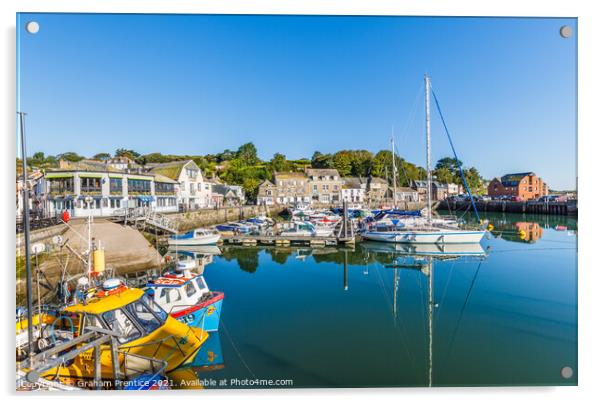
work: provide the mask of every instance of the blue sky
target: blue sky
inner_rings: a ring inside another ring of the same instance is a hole
[[[124,147],[143,153],[201,154],[216,153],[252,140],[265,160],[278,151],[290,158],[310,157],[316,149],[324,153],[345,149],[366,149],[374,152],[389,147],[390,132],[394,128],[400,155],[413,163],[425,165],[423,74],[429,73],[461,160],[489,179],[509,172],[535,171],[555,189],[574,189],[576,169],[576,36],[566,39],[558,35],[561,25],[570,25],[577,33],[576,19],[275,16],[46,14],[21,14],[17,16],[18,108],[27,113],[28,150],[55,154],[71,150],[87,156]],[[433,160],[451,154],[442,126],[432,109]],[[25,24],[33,19],[41,25],[35,36],[24,31]]]

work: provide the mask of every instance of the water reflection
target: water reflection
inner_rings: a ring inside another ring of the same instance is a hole
[[[199,389],[207,387],[216,387],[207,385],[205,378],[208,372],[212,372],[224,369],[224,359],[219,331],[210,332],[208,338],[203,344],[195,356],[187,363],[174,371],[170,372],[168,375],[172,387],[176,389]]]
[[[353,248],[265,247],[222,246],[210,265],[205,264],[205,276],[212,286],[226,293],[220,331],[216,336],[220,346],[196,357],[192,363],[178,370],[173,378],[192,380],[245,378],[292,379],[296,387],[511,385],[576,384],[576,288],[575,239],[566,237],[577,230],[576,221],[565,218],[551,220],[528,216],[499,214],[494,219],[494,237],[484,240],[482,245],[411,245],[361,242]],[[560,370],[567,365],[575,370],[573,378],[563,379]],[[516,237],[517,231],[523,231],[526,237]]]

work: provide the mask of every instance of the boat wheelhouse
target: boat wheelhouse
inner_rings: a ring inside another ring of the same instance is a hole
[[[192,273],[188,270],[179,271],[169,272],[154,280],[148,284],[148,294],[152,296],[153,301],[172,316],[185,324],[207,331],[218,331],[224,293],[212,291],[208,288],[203,276]]]

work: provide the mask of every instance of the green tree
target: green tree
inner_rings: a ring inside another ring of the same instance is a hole
[[[249,142],[240,146],[236,154],[236,158],[240,160],[244,165],[251,166],[256,164],[260,161],[257,155],[257,150],[253,143]]]
[[[455,172],[449,171],[451,170],[447,167],[443,166],[439,168],[436,168],[433,172],[433,174],[437,181],[444,183],[459,183],[459,179]]]
[[[84,158],[85,157],[81,156],[74,152],[67,152],[57,155],[57,158],[71,162],[77,162],[83,160]]]
[[[443,168],[445,168],[455,175],[459,175],[459,171],[458,167],[463,167],[463,162],[459,160],[456,162],[455,158],[451,157],[445,157],[438,160],[435,166],[435,170]]]
[[[114,152],[115,157],[126,157],[132,160],[134,160],[139,157],[140,157],[140,153],[130,149],[120,148]]]
[[[318,151],[315,151],[312,157],[311,164],[312,169],[313,168],[334,168],[334,164],[333,157],[331,154],[323,154]]]
[[[269,163],[269,164],[272,171],[280,172],[283,171],[288,171],[292,170],[293,166],[294,165],[287,160],[285,155],[280,153],[275,153]]]
[[[92,159],[96,160],[105,161],[109,160],[111,158],[111,154],[109,153],[100,152],[102,153],[98,153],[93,156]]]
[[[334,154],[332,158],[333,163],[334,167],[339,173],[343,177],[350,176],[352,172],[352,168],[353,156],[351,152],[344,150],[345,151],[340,151]]]
[[[254,201],[257,199],[258,189],[262,181],[259,178],[248,177],[243,179],[242,186],[245,192],[247,199]]]
[[[484,192],[483,180],[478,171],[475,167],[471,167],[464,171],[464,175],[467,183],[472,193],[479,194]]]

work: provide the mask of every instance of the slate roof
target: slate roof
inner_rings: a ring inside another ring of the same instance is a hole
[[[187,164],[192,163],[196,169],[200,171],[200,169],[193,160],[178,160],[180,161],[175,161],[164,163],[159,164],[153,167],[150,171],[150,173],[155,174],[159,174],[172,179],[176,181],[178,180],[182,171]]]
[[[274,174],[274,178],[280,180],[287,180],[292,179],[296,180],[299,179],[306,180],[307,176],[302,172],[275,172]]]
[[[502,185],[506,187],[510,187],[517,186],[524,177],[531,175],[536,175],[532,172],[525,172],[523,173],[516,173],[508,174],[504,175],[501,179]]]
[[[308,176],[335,176],[339,177],[339,173],[338,170],[334,169],[322,169],[308,168],[307,167],[306,172]]]
[[[172,180],[172,179],[160,174],[154,174],[155,183],[156,182],[165,183],[169,183],[178,184],[178,181]]]
[[[427,188],[427,181],[425,180],[414,180],[413,182],[415,187],[420,188]],[[432,181],[433,186],[437,188],[446,188],[446,184],[441,183],[437,181]]]

